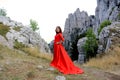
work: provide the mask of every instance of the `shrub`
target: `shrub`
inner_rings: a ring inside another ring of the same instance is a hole
[[[20,31],[21,27],[14,27],[13,30],[18,31]]]
[[[5,9],[0,9],[0,16],[6,16],[7,14]]]
[[[6,33],[9,32],[10,28],[8,26],[4,25],[1,23],[0,24],[0,35],[4,36],[6,39]]]
[[[26,47],[25,45],[20,42],[19,43],[16,39],[14,43],[14,48],[17,49],[21,50]]]
[[[99,35],[103,28],[109,25],[111,25],[111,22],[108,20],[103,21],[100,25],[100,28],[98,30],[98,35]]]
[[[38,23],[34,20],[31,19],[30,22],[30,26],[33,30],[34,31],[38,30],[40,28],[36,27],[38,26]]]
[[[89,60],[89,58],[95,57],[97,53],[98,45],[98,43],[96,39],[96,36],[93,31],[92,28],[89,28],[86,34],[87,39],[83,47],[85,51],[86,60]]]

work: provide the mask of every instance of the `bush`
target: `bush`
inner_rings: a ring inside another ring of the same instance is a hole
[[[96,36],[93,31],[91,27],[90,30],[89,28],[86,34],[87,39],[83,47],[85,51],[86,60],[89,60],[89,58],[95,57],[97,53],[98,45],[98,43],[96,39]]]
[[[5,9],[0,9],[0,16],[6,16],[7,14]]]
[[[40,28],[36,27],[38,26],[38,23],[34,20],[31,19],[30,22],[30,26],[33,30],[34,31],[38,30]]]
[[[99,35],[103,28],[109,25],[111,25],[111,22],[108,20],[106,20],[100,24],[100,28],[98,30],[98,35]]]
[[[21,50],[26,47],[25,45],[20,42],[19,43],[16,39],[14,43],[14,48],[17,49]]]
[[[8,26],[4,25],[1,23],[0,24],[0,35],[4,36],[6,39],[6,33],[9,32],[10,28]]]
[[[13,30],[18,31],[20,31],[21,27],[14,27]]]

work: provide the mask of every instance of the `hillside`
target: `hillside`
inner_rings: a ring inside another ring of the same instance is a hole
[[[29,50],[29,53],[26,53],[22,51],[16,50],[12,50],[4,46],[0,45],[0,80],[63,80],[61,79],[56,79],[59,75],[59,77],[61,76],[66,78],[66,80],[119,80],[120,78],[120,74],[118,77],[118,74],[110,73],[105,70],[99,68],[99,65],[95,66],[96,62],[97,63],[96,61],[94,65],[90,63],[95,61],[92,61],[89,63],[85,65],[80,65],[76,63],[76,65],[80,67],[85,70],[85,73],[81,75],[64,75],[50,67],[49,64],[52,58],[53,57],[49,54],[42,54],[38,52],[36,48],[32,49],[26,49]],[[119,69],[117,68],[116,72],[118,72]],[[105,64],[104,64],[104,66],[109,66]],[[120,55],[118,54],[119,55],[119,59],[120,59]],[[98,58],[98,60],[96,59],[98,62],[99,60]],[[118,62],[119,66],[120,66],[120,65]],[[107,58],[106,60],[108,60]],[[114,49],[113,50],[114,52]],[[32,54],[29,54],[30,53]],[[95,67],[92,67],[93,66]]]

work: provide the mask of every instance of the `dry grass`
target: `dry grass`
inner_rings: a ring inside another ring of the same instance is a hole
[[[22,50],[27,53],[27,54],[32,56],[35,57],[44,59],[50,61],[52,60],[52,54],[48,53],[41,53],[39,49],[36,47],[25,47],[27,48],[23,48]]]
[[[104,56],[91,59],[88,63],[85,64],[85,66],[90,66],[98,68],[105,70],[112,70],[116,68],[117,67],[119,67],[120,69],[120,47],[118,46],[112,46],[110,50],[107,51],[104,55]]]

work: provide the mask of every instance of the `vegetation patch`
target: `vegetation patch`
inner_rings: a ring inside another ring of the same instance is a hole
[[[100,28],[98,30],[98,35],[99,35],[103,28],[109,26],[107,25],[111,25],[111,22],[108,20],[103,21],[100,25]]]
[[[21,27],[14,27],[13,30],[18,31],[22,30],[21,29]]]
[[[90,61],[85,64],[87,66],[95,67],[101,69],[106,70],[110,70],[117,69],[120,65],[120,46],[112,46],[111,49],[108,50],[108,52],[104,53],[103,52],[104,56],[99,57],[101,56],[99,56],[90,60]]]
[[[34,57],[40,58],[50,61],[52,60],[52,55],[48,53],[41,53],[38,47],[26,47],[22,49],[23,51],[29,55],[30,55]]]
[[[1,35],[6,38],[7,31],[8,33],[10,29],[9,26],[3,25],[1,22],[0,25],[0,35]]]
[[[85,51],[86,60],[89,60],[89,58],[95,57],[97,53],[98,45],[98,43],[96,39],[96,36],[93,31],[92,28],[89,28],[86,34],[88,35],[86,35],[87,39],[83,47]]]
[[[14,43],[14,48],[17,49],[21,50],[26,47],[28,47],[26,45],[22,43],[17,41],[16,39]]]

